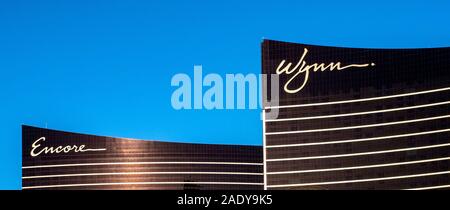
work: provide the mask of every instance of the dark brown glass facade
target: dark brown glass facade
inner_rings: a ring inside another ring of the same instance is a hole
[[[268,119],[264,122],[266,189],[450,189],[450,48],[416,49],[362,49],[316,46],[265,40],[262,44],[262,71],[266,74],[275,74],[281,62],[285,60],[283,67],[292,62],[290,69],[291,74],[281,71],[279,106],[265,106],[266,112],[276,109],[280,112],[277,119]],[[303,89],[297,92],[292,91],[301,86],[305,80],[305,72],[300,73],[289,83],[295,72],[306,66],[318,63],[310,68],[307,82]],[[361,67],[352,66],[347,68],[330,70],[331,63],[340,62],[341,67],[352,64],[368,64]],[[307,53],[300,65],[294,68],[304,54],[307,48]],[[283,88],[288,83],[288,92]],[[323,63],[322,68],[313,69]]]
[[[252,146],[220,145],[176,143],[153,141],[148,141],[88,135],[51,130],[27,126],[23,126],[22,184],[24,189],[67,189],[71,190],[86,189],[133,189],[140,190],[144,189],[193,190],[263,190],[262,147]]]

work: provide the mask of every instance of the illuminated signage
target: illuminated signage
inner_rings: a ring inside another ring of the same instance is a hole
[[[71,152],[75,153],[79,153],[91,151],[105,151],[106,149],[107,148],[91,149],[86,148],[86,145],[70,145],[62,146],[62,145],[54,147],[43,147],[41,150],[41,144],[38,143],[43,142],[47,139],[44,137],[42,137],[33,142],[32,147],[30,154],[32,157],[36,157],[43,153],[46,154],[51,153],[49,154],[57,153],[55,154],[62,153],[67,153]]]
[[[349,68],[362,68],[371,66],[375,66],[375,63],[351,64],[346,65],[342,65],[341,62],[332,62],[328,64],[322,63],[307,64],[305,60],[308,50],[307,48],[304,48],[304,51],[300,59],[297,64],[293,67],[291,62],[286,64],[286,60],[282,60],[278,66],[276,72],[278,75],[285,74],[290,76],[284,87],[285,92],[292,94],[300,91],[305,87],[309,80],[310,72],[316,72],[321,71],[319,72],[338,70],[343,70]],[[292,81],[299,77],[303,77],[300,87],[295,87],[293,88],[289,86]]]

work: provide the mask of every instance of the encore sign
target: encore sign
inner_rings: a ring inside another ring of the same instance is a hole
[[[285,64],[287,60],[282,60],[276,70],[277,75],[285,74],[290,77],[284,86],[285,92],[292,94],[298,92],[304,88],[308,82],[311,71],[316,72],[321,71],[319,72],[338,70],[343,70],[349,68],[362,68],[371,66],[375,66],[375,63],[351,64],[346,65],[342,65],[341,62],[332,62],[328,64],[322,63],[307,64],[305,60],[308,50],[307,48],[304,48],[304,51],[300,59],[296,65],[291,69],[292,63]],[[289,87],[290,83],[299,77],[303,78],[300,86],[295,88]]]
[[[54,147],[42,147],[41,149],[41,144],[38,143],[45,141],[47,139],[44,137],[42,137],[33,142],[32,147],[30,154],[32,157],[36,157],[43,153],[46,154],[51,153],[49,154],[57,153],[55,154],[62,153],[71,153],[69,152],[75,153],[79,153],[91,151],[105,151],[106,149],[107,148],[94,149],[90,149],[86,148],[86,145],[70,145],[62,146],[62,145]]]

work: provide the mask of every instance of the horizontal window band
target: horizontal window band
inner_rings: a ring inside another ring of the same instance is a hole
[[[369,152],[356,153],[344,154],[336,155],[316,156],[300,157],[294,158],[290,158],[270,159],[266,159],[267,162],[287,161],[302,160],[320,159],[331,158],[347,157],[358,156],[368,155],[379,154],[408,151],[415,150],[419,150],[435,148],[442,147],[450,146],[450,142],[445,144],[431,145],[427,146],[415,147],[406,148],[389,150],[385,150]]]
[[[312,146],[319,145],[336,144],[349,143],[358,142],[371,141],[388,139],[397,138],[409,137],[416,136],[431,134],[441,133],[450,131],[450,129],[441,129],[443,130],[438,130],[422,132],[404,134],[376,137],[369,138],[355,139],[346,140],[332,141],[325,142],[305,143],[294,144],[274,145],[269,145],[265,147],[267,148],[278,148],[291,147]]]
[[[334,171],[351,170],[362,169],[375,168],[386,167],[403,165],[416,164],[433,162],[450,160],[450,157],[446,157],[444,158],[440,158],[421,160],[404,162],[390,163],[384,164],[368,165],[360,166],[346,167],[334,168],[320,169],[304,170],[290,171],[272,172],[268,172],[267,175],[274,175],[291,174],[308,173],[323,172]]]
[[[344,130],[355,129],[366,128],[384,126],[402,124],[412,123],[419,122],[435,120],[441,119],[448,118],[450,117],[450,115],[442,115],[444,116],[440,116],[425,118],[415,119],[413,120],[399,121],[384,123],[374,124],[360,125],[356,126],[342,127],[329,128],[319,129],[308,130],[290,131],[272,132],[268,132],[264,134],[266,135],[275,135],[290,134],[307,133],[320,132],[331,131]]]
[[[294,121],[307,120],[322,119],[327,118],[346,117],[351,116],[364,115],[382,113],[399,111],[415,109],[437,106],[443,105],[450,104],[450,101],[445,101],[447,102],[442,102],[429,104],[413,106],[398,108],[389,109],[372,111],[363,112],[349,113],[345,114],[329,115],[317,116],[305,117],[291,118],[273,119],[269,119],[264,122],[277,122]]]
[[[53,185],[31,186],[25,186],[21,188],[24,189],[34,189],[55,188],[76,187],[98,186],[103,186],[124,185],[175,185],[188,184],[209,185],[248,185],[263,186],[263,183],[252,183],[230,182],[118,182],[116,183],[97,183],[75,184],[71,184]]]
[[[385,96],[367,98],[348,100],[337,101],[329,102],[314,103],[306,104],[286,105],[276,106],[269,106],[264,108],[267,109],[274,109],[293,108],[301,107],[318,106],[329,105],[342,104],[349,103],[362,102],[380,100],[394,98],[400,97],[404,97],[418,95],[431,93],[445,91],[450,90],[450,87],[445,87],[447,88],[442,88],[423,91],[400,94]]]
[[[434,186],[424,187],[418,188],[404,189],[407,190],[428,190],[437,189],[450,188],[450,185],[442,185],[438,186]]]
[[[246,165],[261,166],[264,164],[262,163],[247,163],[241,162],[243,163],[237,162],[110,162],[108,163],[89,163],[67,164],[45,165],[27,166],[23,166],[22,169],[26,169],[45,168],[68,167],[85,166],[93,166],[114,165],[147,165],[156,164],[160,165],[169,164],[183,164],[204,165]]]
[[[67,177],[71,177],[92,176],[99,176],[120,175],[175,175],[179,174],[182,175],[186,174],[193,175],[250,175],[261,176],[264,174],[262,173],[256,173],[236,172],[113,172],[109,173],[95,173],[73,174],[63,174],[49,175],[27,176],[21,178],[24,179],[33,179],[46,178]]]
[[[450,174],[450,171],[443,171],[441,172],[437,172],[420,174],[408,175],[400,176],[386,177],[378,178],[364,179],[352,180],[336,181],[326,182],[308,183],[292,184],[272,185],[267,185],[267,187],[275,188],[292,187],[314,186],[319,185],[325,185],[342,184],[353,183],[368,182],[381,181],[392,180],[401,179],[414,178],[428,176],[442,175],[446,174]]]

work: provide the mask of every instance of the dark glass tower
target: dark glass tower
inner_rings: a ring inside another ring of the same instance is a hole
[[[23,139],[22,170],[22,180],[23,189],[140,189],[199,190],[256,190],[263,189],[262,147],[252,146],[219,145],[176,143],[136,140],[121,138],[105,137],[58,131],[27,126],[22,126]]]
[[[262,44],[262,72],[266,74],[280,74],[279,106],[265,106],[265,112],[279,111],[278,119],[265,119],[264,125],[266,189],[441,189],[450,188],[450,48],[410,49],[364,49],[316,46],[265,40]]]

